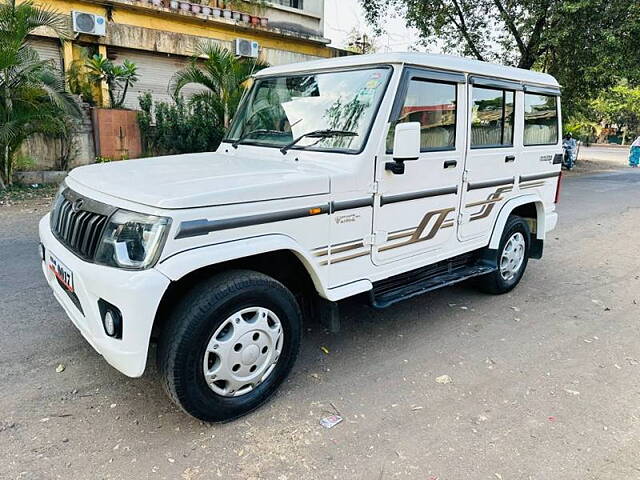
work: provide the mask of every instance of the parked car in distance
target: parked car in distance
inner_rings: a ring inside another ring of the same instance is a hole
[[[269,68],[259,72],[218,152],[164,157],[82,167],[72,170],[39,227],[43,270],[57,300],[89,343],[114,367],[132,378],[144,374],[150,342],[158,342],[157,362],[164,387],[173,401],[189,414],[206,421],[226,421],[248,413],[266,401],[289,374],[298,353],[304,316],[316,315],[332,331],[339,331],[339,300],[365,293],[374,306],[382,308],[434,289],[472,278],[482,290],[495,294],[509,292],[520,282],[530,258],[541,259],[546,234],[555,227],[562,155],[559,84],[549,75],[454,57],[409,53],[345,57]]]

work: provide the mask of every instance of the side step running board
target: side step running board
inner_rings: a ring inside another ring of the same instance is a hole
[[[384,308],[404,300],[475,277],[490,273],[498,269],[493,262],[482,261],[468,257],[457,257],[457,258],[426,267],[375,283],[371,295],[371,303],[376,308]]]

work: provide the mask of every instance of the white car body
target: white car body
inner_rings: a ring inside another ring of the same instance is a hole
[[[127,161],[76,168],[66,178],[66,186],[74,195],[117,208],[172,219],[166,239],[155,265],[145,270],[130,270],[98,265],[76,255],[52,233],[49,214],[40,222],[40,236],[43,247],[43,270],[55,295],[83,336],[110,364],[128,376],[137,377],[144,373],[153,326],[167,290],[200,269],[270,252],[288,251],[300,262],[320,297],[333,302],[374,289],[376,282],[473,251],[497,248],[506,221],[515,208],[528,205],[533,237],[541,243],[558,222],[554,204],[560,169],[555,156],[562,153],[560,134],[554,144],[527,146],[523,144],[525,90],[559,96],[559,84],[549,75],[452,57],[422,54],[383,54],[368,56],[355,56],[269,68],[256,74],[257,79],[286,74],[356,69],[374,65],[392,69],[367,140],[359,154],[292,149],[284,155],[278,148],[222,143],[216,152]],[[409,69],[429,79],[448,74],[457,85],[455,146],[447,151],[423,151],[418,161],[406,161],[406,175],[396,175],[384,167],[394,159],[385,146],[394,103]],[[512,87],[515,97],[515,119],[512,145],[478,149],[470,148],[471,111],[469,103],[474,87],[492,85]],[[100,298],[120,308],[124,320],[122,338],[110,338],[105,332],[98,303]],[[73,290],[84,311],[80,311],[48,265],[51,254],[73,274]],[[443,162],[456,162],[453,167],[443,168]]]

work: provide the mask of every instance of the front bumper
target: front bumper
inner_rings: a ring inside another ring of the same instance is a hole
[[[170,282],[168,278],[156,270],[130,271],[97,265],[83,261],[64,247],[52,234],[48,214],[41,219],[39,226],[40,240],[45,250],[45,260],[50,252],[73,272],[73,280],[75,293],[82,309],[82,313],[72,299],[60,285],[56,277],[47,267],[46,260],[42,262],[43,272],[56,298],[71,320],[91,346],[113,367],[130,377],[140,377],[145,369],[152,327],[159,304]],[[98,304],[100,298],[117,307],[122,314],[123,322],[122,339],[115,339],[107,336],[104,330]]]

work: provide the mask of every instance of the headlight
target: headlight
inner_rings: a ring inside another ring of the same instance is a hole
[[[111,217],[104,231],[98,247],[95,259],[96,263],[116,267],[130,269],[145,269],[154,265],[161,251],[171,220],[167,218],[141,214],[123,210],[118,210]]]

